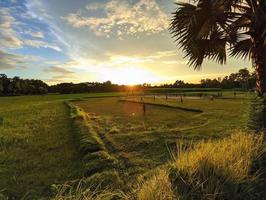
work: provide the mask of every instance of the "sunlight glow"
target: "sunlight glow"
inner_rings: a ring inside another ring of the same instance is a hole
[[[124,68],[112,71],[111,72],[108,76],[110,81],[117,84],[122,84],[131,85],[147,83],[154,83],[158,81],[159,80],[158,77],[151,72],[147,70],[135,67],[127,67],[125,68]]]

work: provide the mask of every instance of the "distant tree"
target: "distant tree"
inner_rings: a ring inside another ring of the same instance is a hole
[[[42,81],[41,80],[25,79],[20,79],[22,78],[16,76],[12,78],[8,78],[5,74],[0,74],[0,95],[2,96],[13,95],[17,95],[36,94],[44,94],[48,92],[48,85]]]
[[[185,57],[188,58],[190,64],[196,69],[200,68],[205,58],[215,61],[221,64],[225,64],[227,56],[226,52],[229,50],[229,55],[233,57],[250,58],[256,71],[256,81],[257,91],[260,96],[266,93],[266,0],[195,0],[190,3],[177,3],[177,8],[173,15],[173,17],[170,28],[171,33],[185,53]]]
[[[181,88],[185,86],[185,85],[184,81],[180,80],[176,80],[174,84],[172,85],[177,88]]]

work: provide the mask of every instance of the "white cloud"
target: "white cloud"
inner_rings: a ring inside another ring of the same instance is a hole
[[[8,52],[0,50],[0,70],[6,70],[13,69],[19,67],[24,67],[24,66],[28,60],[32,60],[37,59],[31,56],[20,55],[8,53]]]
[[[44,38],[44,36],[43,32],[39,31],[35,31],[29,30],[24,32],[26,33],[25,34],[29,35],[35,38],[42,38],[40,39]]]
[[[63,18],[74,27],[88,27],[97,35],[104,35],[108,37],[112,34],[119,36],[126,35],[130,35],[138,33],[144,33],[148,35],[161,32],[167,29],[169,24],[167,14],[163,12],[155,0],[139,0],[135,5],[130,5],[129,2],[120,0],[113,0],[105,4],[92,4],[87,6],[86,8],[89,12],[92,11],[103,11],[104,13],[103,17],[95,16],[87,17],[83,16],[80,12],[70,14]]]
[[[53,49],[57,51],[62,51],[57,45],[53,44],[40,40],[36,40],[22,39],[18,31],[16,31],[14,27],[16,26],[18,28],[20,24],[10,13],[10,10],[7,8],[1,8],[0,11],[0,40],[1,48],[5,49],[6,48],[21,48],[25,45],[34,47],[39,48],[49,48]],[[28,34],[36,38],[43,38],[44,36],[42,32],[24,31],[24,33]]]
[[[38,40],[24,40],[24,45],[31,46],[37,48],[49,48],[53,49],[57,51],[62,51],[62,49],[56,45],[55,44],[51,44],[44,41]]]
[[[4,48],[19,48],[23,45],[23,41],[19,38],[17,33],[13,30],[13,26],[19,25],[18,24],[18,22],[16,22],[15,18],[11,16],[8,8],[1,8],[0,11],[0,39],[1,47]]]

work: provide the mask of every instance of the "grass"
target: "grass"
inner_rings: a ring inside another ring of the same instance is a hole
[[[0,127],[0,199],[5,197],[9,199],[32,199],[47,198],[53,196],[53,184],[62,184],[69,180],[82,178],[84,171],[84,167],[75,137],[75,128],[72,123],[72,119],[69,118],[69,110],[63,102],[67,100],[96,96],[108,96],[121,95],[121,93],[100,93],[96,94],[78,94],[62,95],[54,94],[34,96],[0,97],[0,116],[1,120]]]
[[[143,101],[146,105],[146,111],[144,115],[142,104],[117,101],[121,99],[139,102],[141,97],[126,97],[121,93],[105,93],[91,94],[83,94],[28,96],[0,98],[0,118],[4,119],[0,129],[0,188],[2,195],[12,199],[24,198],[51,198],[55,189],[64,183],[69,182],[60,189],[55,198],[60,199],[107,199],[111,196],[119,196],[119,198],[134,198],[143,199],[159,187],[154,182],[165,183],[163,191],[166,190],[174,193],[161,194],[157,198],[170,198],[177,195],[176,190],[166,184],[169,180],[173,184],[172,176],[168,176],[171,171],[164,168],[166,164],[172,160],[171,152],[177,155],[176,142],[181,141],[186,145],[208,139],[221,139],[231,134],[233,129],[243,129],[247,123],[250,100],[245,94],[236,98],[227,94],[228,99],[216,99],[212,102],[208,99],[189,99],[185,98],[182,104],[175,99],[156,98],[156,105],[151,105],[155,102],[152,97],[144,97]],[[140,174],[149,178],[139,181]],[[190,112],[189,109],[198,109],[203,112]],[[146,188],[151,191],[146,193],[139,188]],[[174,107],[182,107],[187,109],[180,110]],[[82,176],[82,184],[77,184]],[[157,168],[163,168],[157,172]],[[135,194],[131,188],[135,188]]]
[[[181,147],[175,160],[170,165],[169,169],[165,169],[165,172],[156,175],[143,184],[140,192],[146,198],[138,198],[141,199],[160,199],[161,193],[169,195],[174,195],[176,199],[188,200],[193,199],[240,199],[244,200],[259,199],[263,198],[261,191],[257,191],[256,185],[257,187],[259,184],[259,171],[253,171],[253,166],[261,157],[265,153],[266,147],[263,141],[262,135],[247,134],[239,132],[229,137],[218,141],[208,141],[201,142],[193,147],[194,148],[183,150]],[[152,185],[155,185],[163,189],[161,190]],[[147,184],[150,180],[154,184]]]
[[[254,170],[254,165],[259,161],[261,157],[266,151],[266,147],[262,135],[249,134],[242,132],[237,132],[221,140],[214,140],[202,141],[194,145],[184,149],[182,145],[177,146],[179,150],[175,158],[168,164],[160,168],[155,170],[147,177],[135,182],[135,188],[126,194],[120,191],[102,191],[98,193],[86,186],[86,196],[80,197],[83,190],[63,195],[62,188],[59,192],[61,199],[69,199],[70,195],[74,199],[84,199],[82,200],[98,199],[98,197],[105,197],[102,199],[112,199],[116,194],[116,199],[131,200],[186,200],[194,200],[211,199],[224,200],[222,199],[243,200],[262,199],[265,197],[257,187],[260,182],[259,170]]]
[[[107,166],[99,171],[107,171],[111,169],[115,169],[121,181],[125,183],[120,189],[127,191],[135,184],[140,174],[148,173],[153,169],[163,165],[171,159],[170,151],[176,152],[176,140],[182,141],[187,144],[199,140],[210,138],[221,138],[231,134],[233,129],[240,128],[244,128],[246,123],[249,103],[249,99],[220,99],[213,101],[206,99],[195,100],[189,99],[185,99],[182,106],[189,108],[195,108],[200,109],[204,112],[199,113],[191,112],[188,110],[181,110],[171,108],[180,105],[174,100],[170,100],[166,101],[162,99],[158,102],[159,106],[150,104],[153,98],[144,98],[141,104],[126,101],[120,102],[118,98],[113,98],[103,99],[96,100],[90,99],[72,102],[76,107],[86,113],[87,119],[84,120],[95,131],[87,131],[87,134],[94,132],[106,148],[98,155],[97,162],[90,161],[89,168],[94,170],[94,166]],[[116,160],[114,166],[109,167],[107,161],[99,162],[101,155],[106,153]],[[146,114],[143,113],[142,106],[143,102],[147,103]],[[138,102],[139,97],[128,97],[129,100]]]
[[[50,196],[52,193],[50,186],[55,183],[59,184],[71,179],[81,177],[83,172],[78,151],[76,149],[72,133],[71,121],[68,117],[68,111],[67,107],[60,103],[41,102],[35,103],[19,102],[4,102],[5,106],[1,106],[0,114],[4,119],[4,123],[0,128],[1,145],[0,156],[0,183],[1,193],[11,198],[16,199],[26,196],[31,199]]]

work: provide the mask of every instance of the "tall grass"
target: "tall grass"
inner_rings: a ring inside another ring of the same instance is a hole
[[[54,196],[53,200],[102,200],[121,199],[127,199],[127,198],[123,193],[105,189],[106,190],[99,190],[98,188],[92,187],[87,185],[86,179],[83,179],[78,182],[71,183],[65,184],[55,189],[58,191],[58,192],[55,197]],[[75,185],[73,188],[73,184]]]
[[[172,189],[172,183],[170,182],[169,175],[167,171],[163,169],[160,169],[146,181],[144,182],[140,182],[138,188],[139,186],[139,189],[136,193],[133,198],[140,200],[174,200],[175,196]]]
[[[165,194],[169,194],[169,190],[165,190],[165,183],[168,187],[171,182],[171,193],[175,194],[175,199],[185,200],[218,199],[243,200],[262,199],[259,192],[256,187],[259,183],[259,171],[253,171],[253,166],[260,158],[263,153],[265,153],[265,146],[262,135],[253,135],[240,132],[227,138],[216,141],[207,141],[201,142],[190,149],[190,150],[179,147],[179,152],[175,159],[166,170],[170,180],[169,182],[159,181],[157,187],[152,185],[148,186],[147,183],[153,179],[149,180],[143,184],[143,188],[139,192],[146,198],[138,198],[142,200],[148,199],[153,200],[161,198],[154,198],[154,194],[158,193],[158,191],[165,191]],[[161,178],[165,177],[165,173],[162,173]]]
[[[117,199],[146,200],[200,200],[204,199],[211,200],[260,200],[264,198],[257,187],[260,183],[260,175],[256,165],[256,171],[254,165],[257,164],[262,155],[266,152],[266,148],[262,135],[249,134],[241,132],[238,132],[225,139],[208,141],[203,141],[189,148],[179,145],[178,153],[173,161],[167,166],[155,171],[151,176],[144,181],[137,182],[134,192],[130,192],[127,196],[123,195],[117,196]],[[98,194],[89,193],[96,199],[102,195],[107,195],[110,200],[113,194],[103,192]],[[75,199],[91,199],[90,198],[72,198]]]

